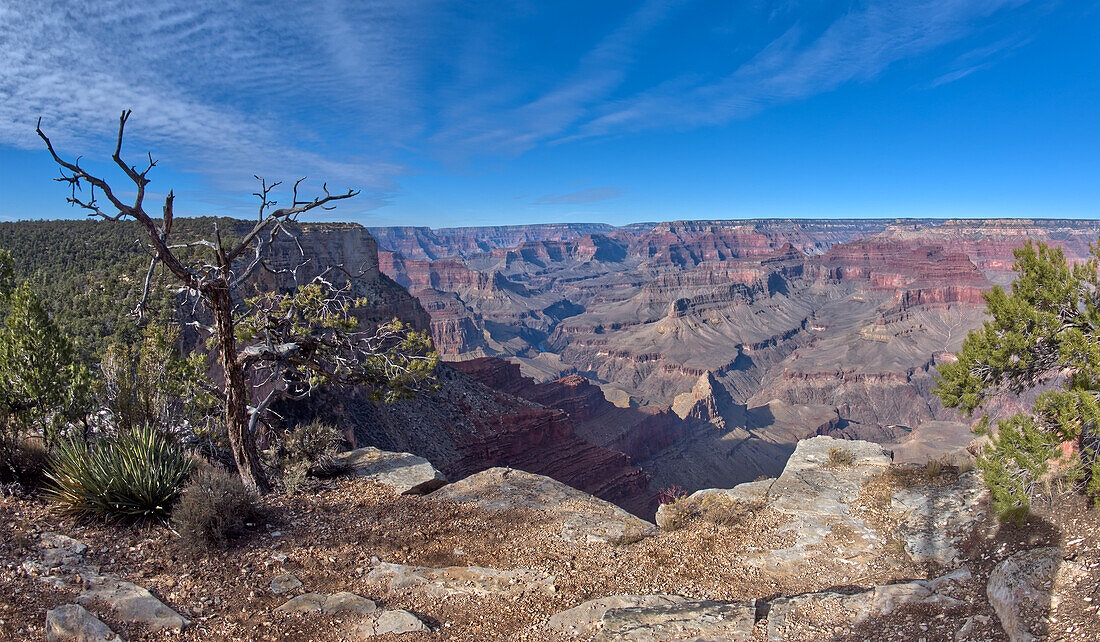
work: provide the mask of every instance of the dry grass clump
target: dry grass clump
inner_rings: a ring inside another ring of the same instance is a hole
[[[693,498],[685,497],[665,505],[666,517],[663,528],[670,531],[682,529],[690,523],[696,521],[714,526],[733,527],[743,523],[750,514],[763,507],[765,502],[761,500],[749,501],[734,498],[722,493],[706,493]]]
[[[855,457],[853,453],[841,446],[834,446],[828,451],[829,460],[829,464],[835,467],[844,467],[851,466],[855,461]]]
[[[180,499],[172,513],[172,525],[179,535],[182,548],[194,555],[213,547],[223,548],[230,539],[244,532],[247,524],[259,517],[253,495],[246,489],[238,476],[213,465],[202,466],[184,490]]]
[[[264,453],[267,465],[276,484],[287,494],[295,494],[309,475],[323,477],[338,474],[345,470],[334,457],[342,448],[344,437],[336,427],[317,420],[300,425],[277,437],[271,447]]]

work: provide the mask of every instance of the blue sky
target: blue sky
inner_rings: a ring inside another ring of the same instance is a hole
[[[1011,0],[922,0],[843,2],[656,0],[441,2],[422,0],[297,3],[242,3],[230,1],[54,2],[0,2],[0,219],[77,217],[34,130],[37,116],[62,152],[121,182],[106,164],[120,109],[133,109],[126,149],[135,164],[150,150],[160,162],[149,189],[155,194],[175,189],[177,211],[187,214],[252,215],[253,174],[291,182],[298,176],[364,192],[325,217],[374,225],[408,224],[442,226],[573,221],[625,222],[698,218],[797,217],[1100,217],[1100,8],[1097,3]]]

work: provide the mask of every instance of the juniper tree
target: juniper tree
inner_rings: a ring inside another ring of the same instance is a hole
[[[959,409],[966,416],[978,415],[975,431],[990,433],[991,441],[977,460],[1000,516],[1020,521],[1026,516],[1038,483],[1050,470],[1051,462],[1063,455],[1062,443],[1073,443],[1075,452],[1064,465],[1067,475],[1084,481],[1084,490],[1094,497],[1100,494],[1100,323],[1100,243],[1092,247],[1088,261],[1069,266],[1061,249],[1029,242],[1014,251],[1017,277],[1008,293],[998,285],[984,295],[990,317],[980,329],[970,332],[957,356],[959,360],[941,366],[935,391],[945,406]],[[991,427],[991,402],[1006,395],[1021,395],[1030,391],[1038,392],[1030,409],[999,420]]]
[[[137,309],[140,314],[159,265],[180,285],[180,297],[189,298],[198,312],[189,323],[209,341],[221,367],[225,426],[232,454],[245,486],[263,492],[269,488],[257,449],[258,427],[275,397],[301,398],[321,384],[366,385],[386,399],[407,394],[431,374],[438,360],[426,333],[416,332],[396,320],[375,329],[357,327],[351,310],[366,303],[348,296],[351,275],[339,264],[322,271],[307,283],[297,282],[310,260],[295,237],[299,215],[316,209],[332,209],[336,202],[357,196],[357,190],[333,193],[322,183],[322,193],[309,200],[298,195],[303,178],[292,184],[289,206],[277,208],[272,192],[279,184],[260,180],[258,213],[254,224],[237,239],[224,238],[215,222],[210,238],[171,241],[175,193],[168,191],[158,220],[144,210],[149,173],[157,164],[150,154],[142,170],[122,160],[124,129],[131,112],[122,112],[112,159],[132,184],[133,198],[129,202],[105,180],[80,166],[79,160],[63,160],[39,125],[35,130],[62,171],[58,180],[70,186],[69,204],[88,210],[88,215],[111,221],[132,218],[142,225],[149,259],[143,295]],[[292,237],[301,255],[299,265],[270,265],[269,251],[278,238]],[[292,288],[255,297],[248,296],[253,279],[263,273],[294,282]],[[97,196],[107,200],[103,206]]]
[[[7,314],[0,335],[0,404],[3,414],[2,447],[10,448],[21,434],[34,430],[40,432],[48,447],[52,446],[64,425],[83,418],[91,404],[90,377],[87,369],[75,361],[71,342],[61,332],[46,308],[28,283],[24,283],[6,296]]]

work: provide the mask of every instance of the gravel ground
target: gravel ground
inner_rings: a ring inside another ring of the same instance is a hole
[[[196,624],[173,636],[154,635],[112,618],[106,609],[95,613],[128,640],[342,640],[353,623],[325,615],[289,615],[273,611],[290,596],[273,594],[268,586],[275,576],[291,572],[304,582],[299,592],[353,592],[378,601],[385,608],[402,608],[419,615],[434,631],[401,635],[402,640],[553,640],[541,626],[550,615],[593,598],[622,593],[668,593],[713,600],[761,599],[825,590],[851,592],[893,582],[934,577],[938,569],[912,566],[891,534],[894,525],[886,508],[891,493],[908,484],[951,483],[950,471],[932,481],[916,473],[888,473],[866,488],[857,511],[888,540],[884,554],[855,569],[843,564],[824,564],[797,575],[772,576],[740,562],[751,550],[791,544],[780,528],[786,518],[765,507],[722,526],[700,522],[628,543],[575,545],[562,542],[552,515],[534,511],[485,512],[477,508],[420,497],[399,497],[383,487],[362,480],[329,480],[293,497],[273,494],[261,499],[266,517],[227,550],[193,556],[181,550],[173,533],[163,525],[141,527],[72,522],[35,498],[0,497],[0,639],[43,639],[45,610],[74,601],[76,588],[59,588],[24,574],[19,565],[35,552],[40,532],[64,532],[89,545],[88,562],[146,588]],[[1100,599],[1100,519],[1079,496],[1065,495],[1039,506],[1036,517],[1021,528],[983,524],[964,552],[975,578],[966,605],[941,612],[909,607],[851,629],[805,631],[803,639],[948,640],[970,615],[990,617],[975,639],[1005,639],[984,596],[985,581],[996,562],[1018,549],[1057,544],[1091,571],[1090,578],[1057,605],[1052,639],[1100,640],[1097,610]],[[475,565],[502,569],[529,568],[553,574],[556,594],[432,598],[410,591],[376,595],[363,579],[374,556],[383,561],[434,567]],[[754,635],[763,641],[763,620]]]

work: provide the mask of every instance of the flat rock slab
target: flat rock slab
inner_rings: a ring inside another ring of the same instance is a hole
[[[167,606],[145,589],[139,586],[112,576],[94,575],[90,573],[84,576],[90,587],[77,597],[77,602],[82,605],[98,603],[106,605],[116,613],[120,619],[143,624],[155,633],[165,630],[180,631],[191,622]]]
[[[794,543],[789,547],[765,551],[746,558],[746,562],[770,574],[783,575],[800,572],[815,557],[831,562],[839,559],[859,564],[879,551],[883,539],[852,510],[865,483],[883,473],[891,464],[891,453],[876,443],[819,436],[798,442],[781,475],[768,486],[764,495],[769,507],[790,518],[790,522],[781,528],[781,532],[790,532]],[[759,487],[753,486],[738,492],[746,497],[759,496],[768,482],[760,482]],[[826,537],[840,528],[845,535],[836,546],[826,547]]]
[[[891,503],[891,510],[906,516],[897,533],[904,543],[907,554],[917,563],[934,562],[947,567],[956,563],[960,555],[959,546],[968,536],[984,514],[983,503],[988,493],[980,477],[974,471],[960,476],[959,480],[951,485],[935,488],[906,489],[894,493]]]
[[[373,601],[350,592],[341,592],[330,595],[310,593],[296,596],[274,610],[281,612],[301,613],[320,612],[327,614],[350,613],[362,615],[368,615],[377,611],[377,604]]]
[[[602,626],[602,621],[607,612],[613,609],[645,607],[661,607],[682,604],[691,600],[682,596],[657,594],[659,595],[616,595],[587,601],[573,608],[555,614],[548,621],[547,628],[559,634],[588,637]]]
[[[736,602],[697,601],[649,607],[633,607],[609,609],[601,619],[599,631],[595,638],[595,642],[629,641],[634,642],[662,642],[668,640],[721,640],[735,642],[750,640],[754,626],[756,609],[754,600]]]
[[[370,621],[361,625],[355,629],[353,639],[363,639],[390,634],[398,635],[413,632],[426,632],[430,630],[422,621],[413,614],[404,610],[388,610],[382,612]]]
[[[786,642],[796,640],[819,640],[824,633],[830,634],[838,627],[852,627],[872,617],[886,615],[905,605],[920,604],[935,608],[944,609],[963,605],[964,601],[951,597],[950,593],[973,578],[968,569],[963,568],[945,576],[929,581],[917,581],[878,586],[868,590],[852,594],[827,591],[776,599],[771,603],[767,618],[767,642]]]
[[[987,586],[987,596],[1001,622],[1002,627],[1012,642],[1029,642],[1039,639],[1044,639],[1049,631],[1052,594],[1062,561],[1061,549],[1055,547],[1046,547],[1016,553],[999,564],[990,575]]]
[[[517,595],[529,593],[551,595],[555,593],[554,576],[542,572],[527,569],[503,570],[480,567],[462,567],[430,568],[378,562],[368,573],[365,580],[369,586],[394,592],[411,590],[439,598],[456,595]]]
[[[432,493],[430,497],[464,503],[472,503],[488,510],[504,510],[529,509],[547,512],[561,524],[561,538],[570,543],[594,543],[614,541],[624,538],[644,536],[656,530],[654,524],[637,517],[617,506],[547,477],[513,469],[497,467],[486,470],[444,487]]]
[[[45,632],[47,642],[122,642],[122,639],[105,624],[81,606],[76,604],[70,604],[48,610],[46,615]]]
[[[433,467],[429,461],[413,454],[384,451],[374,447],[364,447],[338,455],[337,460],[342,464],[349,467],[353,474],[392,488],[397,494],[412,495],[422,495],[433,491],[447,484],[445,476]]]

